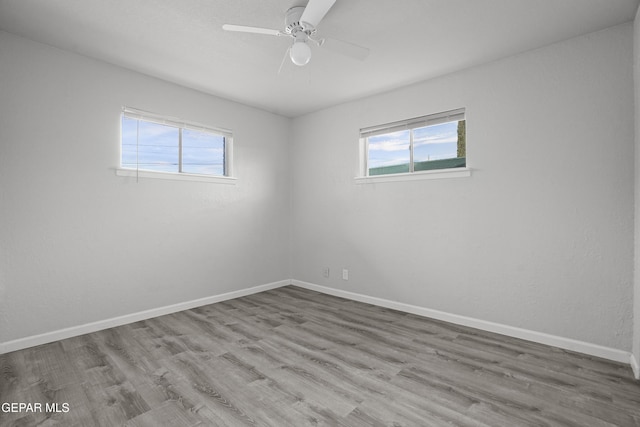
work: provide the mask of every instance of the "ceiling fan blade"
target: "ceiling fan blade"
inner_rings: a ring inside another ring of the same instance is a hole
[[[281,35],[286,35],[281,31],[279,30],[254,27],[237,25],[227,24],[223,24],[222,29],[228,31],[241,32],[261,34],[278,36]]]
[[[281,72],[285,62],[290,53],[291,47],[289,47],[286,51],[283,57],[277,74],[280,75]]]
[[[334,52],[356,59],[363,61],[369,55],[370,51],[369,49],[355,44],[340,40],[329,38],[325,38],[320,42],[320,46]]]
[[[305,22],[312,25],[315,28],[334,4],[336,0],[309,0],[309,1],[302,14],[300,18],[300,22]]]

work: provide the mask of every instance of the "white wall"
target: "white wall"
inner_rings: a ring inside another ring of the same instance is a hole
[[[636,279],[636,330],[632,340],[634,144],[632,25],[623,25],[469,70],[301,117],[293,121],[0,32],[0,343],[292,277],[325,286],[620,349],[640,353],[639,293]],[[237,186],[117,177],[120,107],[126,105],[235,130]],[[459,179],[358,185],[358,128],[460,107],[467,107],[468,156],[473,176]],[[340,269],[350,268],[350,281],[341,281]],[[324,266],[332,268],[329,280],[321,277]]]
[[[0,302],[0,343],[119,316],[290,278],[288,138],[290,120],[10,35],[0,31]],[[117,177],[113,170],[119,163],[119,134],[120,112],[123,105],[234,130],[236,187],[196,182],[154,180]]]
[[[625,351],[631,350],[632,317],[634,126],[632,84],[632,26],[627,24],[440,78],[311,114],[294,120],[292,138],[293,192],[293,277],[301,281],[581,341]],[[467,108],[467,154],[473,173],[470,178],[360,185],[353,183],[358,171],[358,128],[461,107]],[[331,278],[322,278],[322,267],[331,267]],[[349,268],[349,281],[342,281],[341,268]]]

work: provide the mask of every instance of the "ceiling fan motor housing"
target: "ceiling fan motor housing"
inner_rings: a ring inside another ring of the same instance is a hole
[[[290,34],[295,36],[296,32],[302,31],[309,35],[313,34],[315,31],[314,27],[307,23],[300,22],[300,19],[305,9],[305,6],[297,6],[291,8],[286,12],[285,17],[285,33]]]

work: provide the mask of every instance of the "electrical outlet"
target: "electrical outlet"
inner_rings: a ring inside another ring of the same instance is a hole
[[[328,278],[330,277],[330,271],[329,267],[324,267],[323,270],[323,277]]]
[[[343,269],[342,274],[343,281],[344,280],[348,280],[349,278],[349,273],[348,269]]]

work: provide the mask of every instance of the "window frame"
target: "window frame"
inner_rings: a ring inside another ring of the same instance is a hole
[[[201,124],[125,106],[122,110],[120,116],[120,153],[119,165],[116,171],[116,176],[132,176],[136,177],[176,180],[210,182],[228,184],[235,184],[236,179],[233,174],[233,134],[231,130]],[[135,168],[124,167],[122,163],[122,125],[124,117],[151,123],[174,127],[178,129],[178,172],[160,171],[140,168],[138,163]],[[203,174],[183,172],[183,156],[182,135],[184,130],[188,130],[217,135],[223,137],[223,175]]]
[[[372,126],[360,129],[359,148],[360,155],[359,174],[355,179],[357,183],[387,182],[445,178],[453,178],[471,176],[471,170],[468,165],[468,161],[465,155],[465,167],[444,168],[415,171],[414,152],[414,129],[457,121],[466,120],[466,107],[442,112],[384,124]],[[369,175],[369,137],[396,132],[409,129],[409,172],[374,175]],[[466,137],[466,125],[465,127],[465,139]]]

